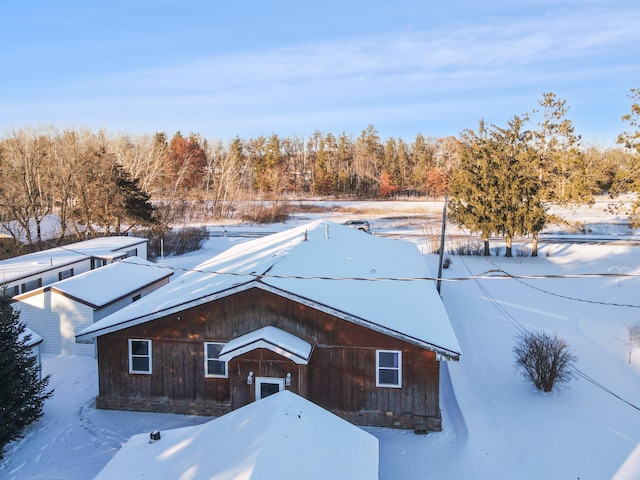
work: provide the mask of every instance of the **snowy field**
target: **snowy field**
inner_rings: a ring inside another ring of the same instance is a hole
[[[628,480],[640,478],[640,347],[628,345],[628,328],[640,325],[640,247],[618,243],[572,244],[545,243],[543,238],[539,257],[455,257],[443,276],[456,281],[443,281],[441,293],[462,349],[462,360],[443,366],[441,388],[443,431],[422,436],[409,431],[375,428],[365,428],[380,439],[380,479],[605,479]],[[56,392],[45,405],[45,417],[28,429],[26,437],[8,447],[0,467],[0,479],[93,479],[131,435],[201,423],[208,418],[174,415],[96,410],[97,380],[95,360],[82,356],[44,356],[43,368]],[[540,393],[515,370],[512,350],[515,336],[524,329],[555,334],[565,339],[578,360],[575,378],[563,389],[546,394]],[[440,226],[424,226],[423,215],[437,213],[442,206],[411,204],[412,213],[394,203],[380,203],[378,208],[389,208],[389,215],[367,216],[377,233],[404,233],[424,250],[424,233]],[[570,212],[574,221],[584,222],[587,234],[599,238],[639,238],[619,220],[603,215],[600,208]],[[246,238],[213,236],[202,251],[162,260],[163,265],[176,268],[190,268]],[[281,230],[318,217],[304,216],[283,224],[259,228],[269,231]],[[437,255],[423,255],[433,275],[437,274]],[[230,232],[245,227],[224,226]],[[534,278],[505,278],[505,274]],[[576,278],[576,274],[603,274]],[[484,278],[461,280],[475,275]]]

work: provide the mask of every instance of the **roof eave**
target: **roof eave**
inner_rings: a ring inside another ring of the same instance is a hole
[[[273,293],[342,319],[384,334],[413,344],[434,352],[439,356],[438,360],[445,360],[458,361],[462,353],[430,343],[426,341],[383,326],[362,318],[334,308],[305,297],[303,297],[267,284],[261,282],[257,282],[256,287],[268,292]]]
[[[164,317],[184,311],[218,299],[223,298],[248,289],[252,287],[253,279],[251,281],[211,294],[163,309],[144,315],[138,316],[120,323],[82,334],[76,335],[76,343],[92,343],[95,338],[149,322]]]
[[[153,320],[175,314],[191,308],[247,290],[254,287],[270,292],[332,315],[342,319],[421,347],[436,353],[440,360],[458,361],[461,353],[426,341],[380,325],[305,297],[300,296],[267,284],[255,279],[245,283],[177,305],[125,321],[115,325],[76,336],[76,343],[92,343],[95,338],[101,336],[149,322]]]

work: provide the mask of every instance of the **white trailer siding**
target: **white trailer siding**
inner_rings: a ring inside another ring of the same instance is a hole
[[[60,323],[57,312],[51,312],[51,297],[50,292],[40,289],[37,293],[27,296],[14,304],[14,308],[20,311],[20,319],[32,330],[42,337],[44,340],[41,346],[41,353],[61,353],[61,347]]]
[[[94,321],[94,309],[83,303],[59,294],[53,294],[51,297],[51,311],[58,316],[59,322],[60,345],[62,354],[83,355],[94,355],[95,351],[94,345],[82,344],[75,343],[75,335],[87,326],[91,325]]]
[[[168,283],[173,272],[138,257],[131,257],[66,279],[15,297],[14,306],[21,311],[21,318],[30,329],[37,333],[43,338],[42,352],[58,354],[95,355],[95,345],[76,343],[75,336],[82,330],[96,321],[103,318]]]
[[[93,308],[47,290],[42,289],[37,294],[26,297],[13,305],[20,310],[20,319],[32,330],[40,335],[44,340],[41,345],[41,353],[84,355],[94,355],[94,345],[75,344],[75,333],[93,323]]]

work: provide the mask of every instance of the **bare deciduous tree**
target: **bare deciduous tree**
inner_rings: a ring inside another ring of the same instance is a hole
[[[28,129],[14,130],[2,145],[2,171],[3,181],[0,190],[0,209],[3,213],[0,217],[4,222],[5,229],[10,232],[15,241],[19,242],[23,235],[27,244],[34,244],[42,242],[42,221],[53,209],[53,199],[51,193],[50,178],[47,161],[51,151],[51,136],[45,132]]]

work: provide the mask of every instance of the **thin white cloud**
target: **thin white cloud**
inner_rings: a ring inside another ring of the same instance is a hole
[[[640,42],[640,15],[610,13],[596,18],[578,12],[568,17],[546,19],[534,22],[526,19],[496,27],[462,27],[452,31],[434,31],[427,33],[401,33],[354,39],[346,42],[314,44],[228,56],[215,56],[159,69],[131,72],[107,78],[102,82],[94,79],[86,89],[96,88],[107,92],[121,90],[133,95],[144,93],[203,91],[214,96],[222,92],[226,95],[247,94],[247,89],[275,93],[284,88],[316,90],[322,83],[328,88],[360,88],[364,85],[385,86],[391,81],[419,89],[418,82],[429,82],[421,88],[441,87],[441,81],[452,82],[457,89],[463,79],[473,80],[475,89],[486,79],[493,80],[506,68],[529,67],[526,76],[545,75],[546,66],[554,64],[561,68],[590,61],[592,53],[605,50],[612,55],[611,62],[616,53],[622,55]]]
[[[425,30],[386,31],[381,34],[302,44],[284,48],[264,48],[240,53],[212,55],[183,61],[168,59],[156,68],[133,70],[100,76],[87,76],[57,87],[57,99],[48,105],[39,99],[36,107],[49,112],[62,108],[67,116],[86,117],[91,111],[94,118],[112,118],[125,111],[131,122],[151,121],[157,130],[160,121],[192,124],[237,126],[235,132],[242,135],[241,125],[271,124],[271,130],[287,129],[287,121],[295,125],[312,125],[314,121],[339,125],[342,121],[362,124],[408,120],[418,121],[421,117],[457,114],[466,121],[506,110],[518,114],[536,107],[535,100],[544,91],[591,88],[588,82],[603,82],[625,73],[636,80],[640,62],[637,46],[640,42],[640,11],[623,12],[574,8],[540,16],[516,16],[492,17],[491,24],[483,25],[461,19]],[[28,111],[30,102],[23,99],[21,107]]]

